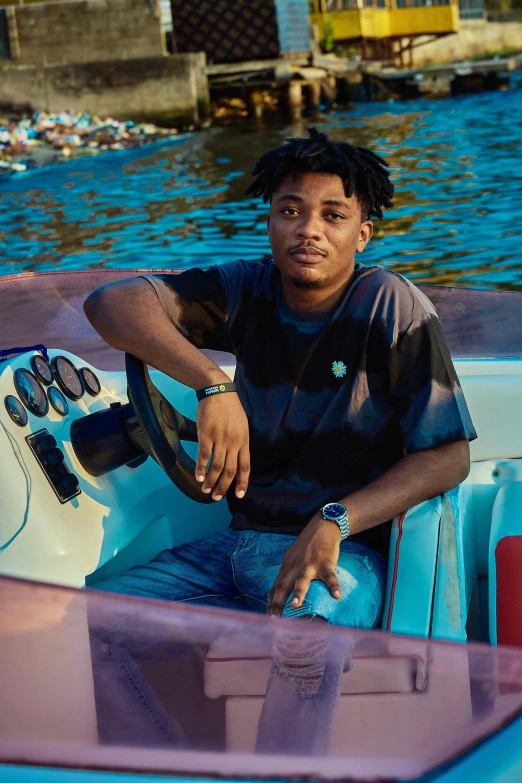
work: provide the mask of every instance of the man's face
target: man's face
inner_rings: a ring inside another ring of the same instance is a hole
[[[363,250],[372,235],[373,225],[369,220],[361,222],[361,207],[355,195],[349,198],[345,196],[342,180],[338,175],[306,172],[295,181],[289,176],[283,180],[271,199],[268,227],[273,257],[283,276],[283,282],[298,289],[318,290],[323,294],[330,290],[334,291],[348,281],[353,272],[355,253]]]

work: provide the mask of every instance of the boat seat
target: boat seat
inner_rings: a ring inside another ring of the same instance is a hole
[[[445,494],[420,504],[394,520],[392,527],[386,593],[383,616],[383,629],[395,633],[465,642],[467,637],[466,626],[468,610],[477,579],[476,552],[473,524],[472,483],[467,480]]]
[[[393,632],[466,642],[467,637],[466,626],[471,598],[478,580],[489,583],[489,619],[491,644],[496,644],[497,603],[499,599],[511,618],[504,623],[514,632],[515,626],[512,615],[522,606],[522,592],[518,593],[519,575],[522,569],[522,556],[517,555],[517,547],[522,546],[522,458],[484,460],[472,463],[469,476],[461,485],[440,498],[435,498],[409,511],[403,520],[397,519],[393,522],[383,627]],[[522,625],[516,635],[518,646],[522,646]],[[496,594],[498,562],[502,568]]]
[[[493,503],[489,550],[489,629],[491,643],[511,646],[522,647],[522,475],[518,481],[507,483],[500,487]]]

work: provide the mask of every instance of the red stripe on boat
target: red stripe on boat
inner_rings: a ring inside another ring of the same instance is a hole
[[[394,562],[394,567],[392,583],[388,616],[386,631],[390,631],[394,604],[395,592],[398,575],[399,553],[400,545],[403,533],[403,522],[407,512],[405,511],[400,516],[398,524],[398,536],[396,546]]]

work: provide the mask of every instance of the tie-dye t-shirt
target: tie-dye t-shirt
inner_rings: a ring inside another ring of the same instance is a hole
[[[430,301],[408,280],[379,266],[356,265],[351,284],[337,306],[324,313],[307,314],[290,310],[283,297],[280,272],[272,260],[253,262],[238,261],[208,268],[146,278],[152,283],[167,313],[171,313],[173,291],[181,305],[181,331],[197,347],[233,352],[237,363],[235,380],[250,426],[251,473],[249,488],[243,500],[228,492],[232,528],[298,534],[324,503],[339,500],[371,482],[408,453],[464,439],[473,440],[476,435],[445,341],[439,320]],[[379,526],[352,537],[375,549],[386,550],[387,526]]]

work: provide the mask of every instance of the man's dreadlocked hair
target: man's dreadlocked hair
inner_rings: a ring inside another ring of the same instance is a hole
[[[342,179],[346,197],[350,198],[354,193],[361,204],[362,220],[368,219],[373,215],[382,220],[382,209],[391,207],[394,187],[389,178],[386,161],[368,149],[351,145],[345,142],[330,141],[327,135],[312,127],[308,128],[309,138],[289,138],[285,144],[264,154],[257,162],[252,173],[256,178],[246,191],[247,195],[262,196],[265,203],[270,200],[284,178],[292,174],[295,182],[302,172],[318,172],[338,175]]]

